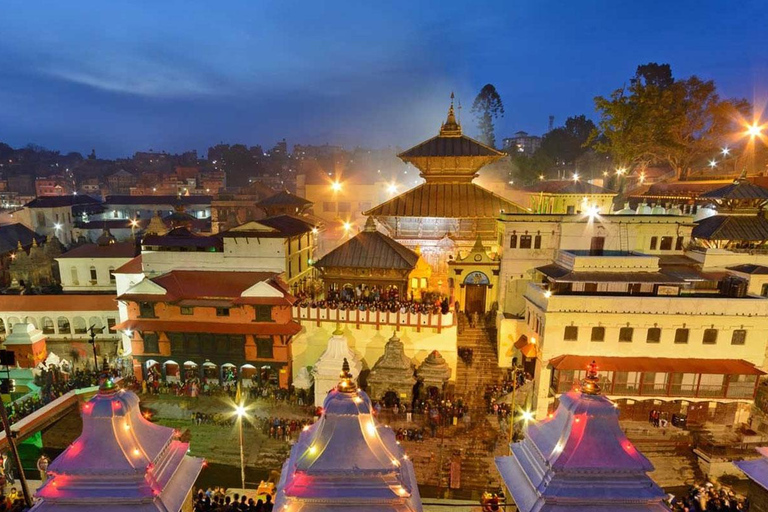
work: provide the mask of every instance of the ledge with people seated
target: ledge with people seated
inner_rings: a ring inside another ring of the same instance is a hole
[[[303,301],[293,308],[293,317],[300,321],[305,320],[316,321],[318,325],[322,322],[350,323],[359,326],[365,324],[378,326],[403,326],[416,327],[417,331],[424,327],[429,328],[436,328],[439,333],[443,327],[453,326],[455,322],[454,312],[447,302],[439,303],[425,303],[409,301],[400,302],[328,301]]]

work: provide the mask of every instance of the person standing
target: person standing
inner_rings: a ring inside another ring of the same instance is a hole
[[[36,465],[38,470],[40,474],[40,478],[43,484],[45,484],[48,478],[47,471],[50,461],[43,453],[38,460]]]

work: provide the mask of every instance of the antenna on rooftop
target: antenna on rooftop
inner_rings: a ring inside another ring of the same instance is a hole
[[[555,115],[549,115],[548,130],[548,132],[551,132],[553,129]]]

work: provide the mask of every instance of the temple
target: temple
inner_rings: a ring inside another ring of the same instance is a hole
[[[619,411],[610,400],[600,394],[596,364],[591,363],[580,389],[561,395],[559,408],[545,420],[527,425],[524,441],[512,444],[510,457],[496,457],[496,465],[520,512],[584,511],[617,510],[632,512],[669,510],[663,502],[666,494],[646,474],[654,469],[651,464],[624,435],[618,423]]]
[[[98,394],[84,405],[82,413],[83,432],[48,468],[48,480],[36,493],[38,501],[32,509],[37,512],[58,511],[87,511],[138,512],[191,510],[192,488],[203,466],[203,459],[187,456],[189,445],[176,439],[172,428],[159,426],[148,421],[141,414],[138,397],[132,392],[118,389],[109,379],[100,386]]]
[[[407,191],[365,212],[382,223],[397,241],[411,248],[421,247],[423,256],[432,266],[435,273],[446,274],[449,255],[456,254],[457,250],[471,248],[478,236],[489,245],[497,244],[496,220],[502,212],[513,213],[524,213],[526,209],[473,183],[481,168],[504,157],[503,153],[464,135],[455,115],[452,100],[446,121],[442,125],[438,135],[399,154],[400,159],[418,168],[425,183]]]
[[[412,463],[396,440],[393,430],[379,424],[372,413],[372,405],[368,396],[359,390],[349,371],[349,365],[345,360],[338,385],[326,398],[321,418],[302,432],[282,470],[274,509],[283,512],[359,511],[374,512],[420,512],[422,507]]]

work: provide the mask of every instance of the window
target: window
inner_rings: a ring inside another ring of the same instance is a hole
[[[530,235],[522,235],[520,238],[520,248],[523,249],[530,249],[532,245],[532,236]]]
[[[678,328],[675,332],[675,336],[674,343],[679,344],[687,344],[689,337],[689,329],[685,328]]]
[[[677,237],[675,246],[675,250],[683,250],[684,241],[684,237]]]
[[[512,234],[510,238],[510,248],[513,248],[511,249],[517,248],[517,236],[516,234]]]
[[[91,265],[90,270],[90,278],[92,282],[96,282],[97,280],[97,272],[95,267]]]
[[[718,334],[718,330],[713,328],[704,330],[703,339],[703,344],[716,344]]]
[[[605,327],[593,327],[591,333],[591,341],[597,342],[601,342],[604,341],[605,337]]]
[[[229,317],[230,315],[230,309],[228,308],[216,308],[216,316],[223,317]]]
[[[256,345],[257,349],[257,358],[262,359],[273,359],[273,343],[271,338],[255,338]]]
[[[659,343],[661,336],[661,328],[649,328],[647,333],[647,337],[646,339],[647,343]]]
[[[144,353],[159,353],[159,346],[158,337],[156,333],[150,332],[146,332],[142,334],[144,345]]]
[[[565,328],[564,339],[566,341],[577,341],[578,337],[578,327],[576,326],[566,326]]]
[[[658,242],[658,237],[654,237],[656,236],[650,238],[650,250],[656,250]]]
[[[575,212],[575,206],[573,205],[568,205],[567,208],[567,212],[565,212],[569,215],[573,215]]]
[[[115,327],[116,325],[116,319],[114,318],[107,318],[107,322],[108,332],[113,333],[117,332],[116,331]]]
[[[272,322],[272,306],[266,305],[256,305],[255,308],[255,321],[260,322]]]
[[[732,335],[731,344],[734,345],[745,345],[747,331],[743,329],[738,329],[733,331]]]
[[[145,318],[155,318],[154,304],[149,302],[139,302],[139,316]]]
[[[768,284],[763,284],[761,288],[761,296],[766,297],[768,297]]]
[[[109,269],[109,276],[110,284],[115,284],[116,281],[114,273],[114,269],[115,268],[111,267]]]
[[[584,283],[584,292],[589,293],[596,293],[598,288],[598,284],[596,283]]]
[[[180,311],[181,315],[193,315],[194,313],[194,308],[189,306],[182,306],[181,308],[180,306]]]
[[[540,249],[541,247],[541,235],[536,235],[534,238],[534,249]]]
[[[349,202],[339,202],[338,205],[338,212],[350,212],[351,210],[351,203]]]
[[[326,212],[332,212],[336,211],[335,204],[335,203],[325,201],[327,202],[323,202],[323,211]]]
[[[71,276],[72,284],[76,286],[79,285],[78,272],[76,267],[72,266],[70,270]]]
[[[619,332],[619,342],[633,342],[633,335],[634,329],[631,327],[622,327]]]
[[[661,238],[660,249],[661,250],[671,250],[672,248],[672,237],[668,236],[664,236]]]

